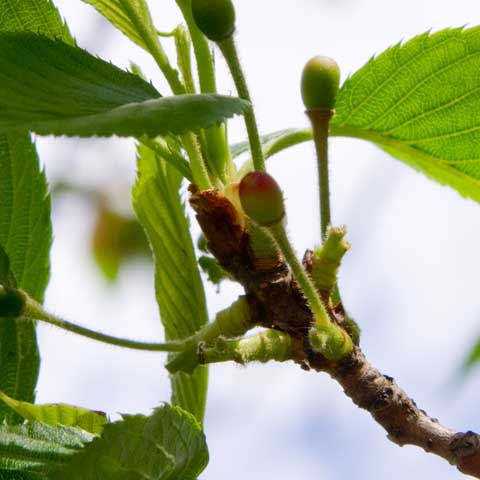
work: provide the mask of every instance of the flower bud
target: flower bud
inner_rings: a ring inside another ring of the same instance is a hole
[[[253,221],[262,226],[269,226],[278,223],[283,220],[285,213],[283,195],[279,186],[272,176],[264,172],[255,171],[249,173],[243,177],[239,187],[239,194],[242,207],[245,212]]]
[[[193,17],[197,26],[204,35],[209,39],[213,41],[220,41],[229,37],[234,33],[235,27],[235,10],[231,0],[192,0],[192,11]]]
[[[307,110],[316,109],[333,109],[334,107],[340,80],[340,70],[335,60],[324,56],[315,56],[308,61],[303,69],[301,81],[301,92],[304,104]]]

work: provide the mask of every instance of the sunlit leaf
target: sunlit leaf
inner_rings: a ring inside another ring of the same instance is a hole
[[[138,45],[148,51],[146,44],[146,39],[148,42],[148,36],[155,33],[148,8],[144,0],[82,0],[86,3],[91,5],[113,25]]]
[[[182,178],[178,172],[146,147],[139,147],[138,178],[133,193],[134,207],[140,222],[147,233],[153,251],[155,263],[155,279],[156,295],[167,339],[172,340],[190,336],[206,323],[208,319],[203,285],[199,273],[184,207],[179,191]],[[201,422],[204,414],[208,376],[208,369],[201,365],[191,376],[183,373],[176,374],[171,377],[172,387],[172,402],[193,413]]]
[[[38,301],[42,301],[44,293],[49,277],[49,253],[52,237],[50,218],[50,200],[44,174],[40,171],[36,152],[28,134],[8,134],[0,137],[0,245],[9,258],[9,265],[12,274],[16,279],[18,287],[22,288]],[[0,321],[0,389],[13,397],[26,401],[33,402],[35,389],[39,368],[39,356],[34,325],[31,321],[18,322],[11,318]],[[0,418],[6,418],[11,422],[20,418],[4,405],[0,405]]]
[[[208,452],[204,435],[199,424],[193,416],[179,408],[166,405],[156,410],[151,417],[125,415],[122,421],[106,425],[102,436],[94,440],[75,456],[70,464],[52,476],[52,480],[139,480],[143,479],[154,480],[195,480],[208,463]]]
[[[60,425],[80,428],[93,434],[100,434],[108,420],[105,415],[82,408],[64,404],[54,404],[36,405],[26,402],[19,401],[12,398],[0,391],[0,400],[6,404],[18,414],[26,420],[33,422],[42,422],[42,423],[55,426]]]
[[[16,132],[0,135],[0,246],[8,257],[9,268],[11,272],[10,281],[16,276],[16,283],[38,301],[42,302],[49,275],[49,251],[51,243],[50,204],[45,176],[40,170],[36,149],[27,133]],[[18,323],[15,319],[3,319],[0,323],[0,389],[17,399],[33,402],[40,363],[34,323],[26,320]],[[51,0],[9,0],[2,3],[0,32],[30,31],[73,44],[73,39]],[[7,420],[11,423],[22,419],[5,406],[0,405],[0,420]]]
[[[0,478],[5,480],[16,479],[50,479],[49,473],[66,464],[84,445],[92,440],[93,436],[82,430],[69,427],[59,426],[55,427],[36,422],[17,426],[0,425]]]
[[[130,136],[176,134],[207,127],[245,110],[247,103],[239,98],[216,95],[184,95],[162,98],[152,85],[133,74],[124,71],[91,55],[85,51],[58,41],[27,33],[8,33],[0,35],[0,71],[9,73],[0,76],[0,133],[16,129],[30,130],[42,135],[97,136]]]
[[[74,45],[74,41],[67,26],[62,19],[57,9],[51,0],[3,0],[1,3],[1,12],[0,31],[5,32],[28,31],[36,33],[53,39],[58,38],[69,44]]]
[[[375,142],[391,154],[440,183],[449,185],[465,196],[480,202],[480,118],[478,114],[480,101],[480,27],[468,29],[448,29],[433,34],[427,33],[420,35],[405,43],[396,45],[371,60],[344,83],[339,93],[336,106],[336,113],[331,125],[332,135],[356,137]]]

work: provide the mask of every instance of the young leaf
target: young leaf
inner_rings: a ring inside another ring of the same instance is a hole
[[[208,462],[208,452],[204,436],[199,424],[193,416],[179,408],[166,405],[156,410],[151,417],[125,415],[122,421],[106,425],[102,437],[94,440],[73,458],[72,462],[52,476],[52,480],[116,480],[120,479],[137,480],[143,479],[156,480],[194,480],[203,470]]]
[[[266,159],[283,150],[300,143],[307,141],[312,140],[312,133],[310,129],[285,129],[267,134],[261,137],[262,150],[265,158]],[[249,142],[240,142],[231,146],[232,152],[232,156],[236,157],[249,150]],[[246,174],[253,170],[253,163],[250,157],[242,166],[237,173],[237,178],[240,179]]]
[[[147,29],[153,28],[148,8],[143,0],[82,0],[86,3],[91,5],[113,25],[139,46],[148,51],[144,37]]]
[[[278,131],[265,135],[264,134],[261,138],[262,147],[264,150],[266,146],[272,142],[273,142],[287,134],[291,133],[295,129],[287,129]],[[247,152],[250,149],[248,141],[244,141],[231,145],[231,153],[233,158],[237,157],[243,153]]]
[[[179,79],[178,71],[173,68],[170,64],[167,56],[159,40],[157,31],[153,24],[152,19],[147,4],[145,0],[83,0],[87,3],[91,4],[115,26],[136,43],[150,53],[160,68],[175,95],[185,93],[185,89]]]
[[[58,38],[71,45],[75,44],[67,26],[63,21],[58,11],[55,7],[51,0],[9,0],[6,2],[2,3],[2,13],[0,25],[0,32],[30,31],[45,36],[52,39]]]
[[[105,415],[79,407],[62,404],[56,404],[36,405],[26,402],[19,401],[12,398],[0,391],[0,399],[19,415],[25,419],[32,422],[42,422],[49,425],[61,425],[80,428],[92,434],[101,434],[104,426],[108,421]]]
[[[138,136],[145,134],[152,136],[170,133],[176,134],[207,127],[245,110],[247,103],[237,98],[213,95],[184,95],[162,98],[153,86],[135,75],[124,71],[91,55],[87,52],[64,43],[28,33],[8,33],[0,35],[0,70],[9,74],[0,76],[0,133],[16,129],[31,130],[42,135],[97,136]]]
[[[468,29],[447,29],[434,34],[424,33],[403,44],[396,45],[370,61],[345,82],[338,95],[336,107],[337,114],[331,124],[331,135],[357,137],[375,142],[391,154],[440,183],[450,185],[463,195],[480,202],[480,159],[478,146],[480,141],[480,78],[478,74],[480,67],[480,27]]]
[[[45,178],[39,167],[36,149],[27,133],[16,133],[0,135],[0,245],[8,256],[11,272],[10,282],[15,275],[19,287],[23,288],[38,301],[42,301],[49,275],[49,250],[51,241],[50,205]],[[20,322],[13,319],[0,319],[0,389],[21,400],[30,401],[34,400],[40,361],[34,324],[27,320]],[[41,33],[47,37],[61,39],[70,44],[75,43],[51,0],[10,0],[1,13],[0,32],[26,30]],[[11,423],[22,420],[18,415],[13,415],[11,410],[2,405],[0,409],[0,420],[6,420]]]
[[[55,427],[37,422],[12,427],[4,425],[0,425],[0,479],[20,479],[41,478],[65,464],[87,443],[91,441],[93,437],[85,431],[69,427],[59,426]]]
[[[133,191],[133,201],[135,210],[140,222],[148,235],[155,259],[155,279],[156,295],[167,340],[181,339],[193,335],[208,319],[204,292],[189,231],[189,226],[180,194],[181,176],[161,158],[155,156],[148,148],[140,147],[138,161],[138,179]],[[171,376],[172,388],[172,401],[193,414],[199,421],[203,419],[208,378],[208,371],[206,367],[198,367],[191,376],[181,373]]]

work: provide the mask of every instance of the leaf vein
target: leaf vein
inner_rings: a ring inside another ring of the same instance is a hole
[[[397,67],[391,75],[385,78],[382,82],[378,84],[376,88],[369,93],[366,98],[361,101],[356,107],[351,110],[346,118],[342,121],[341,125],[346,124],[351,117],[363,108],[365,104],[369,102],[381,89],[395,78],[401,72],[409,67],[411,63],[412,63],[427,52],[435,49],[442,45],[451,40],[450,38],[447,38],[427,48],[425,48],[420,51],[412,56],[408,61]]]
[[[419,82],[417,82],[413,88],[409,90],[407,94],[400,98],[394,103],[378,117],[363,128],[371,129],[370,128],[374,129],[376,124],[388,115],[392,110],[396,109],[412,96],[415,92],[431,79],[434,78],[440,74],[449,70],[456,67],[465,61],[470,59],[474,57],[480,56],[480,52],[475,52],[473,53],[469,53],[463,56],[452,63],[449,63],[443,67],[431,73],[425,77]]]

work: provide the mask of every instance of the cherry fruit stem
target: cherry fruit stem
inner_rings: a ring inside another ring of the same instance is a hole
[[[227,63],[236,87],[239,97],[250,102],[250,106],[246,111],[244,116],[251,152],[253,164],[256,171],[266,171],[265,162],[259,133],[255,115],[246,79],[242,69],[235,43],[232,35],[225,39],[218,42],[217,43]]]
[[[307,110],[307,114],[311,122],[317,158],[318,181],[319,187],[320,230],[322,243],[325,239],[328,227],[331,223],[330,193],[329,180],[328,138],[330,120],[333,115],[334,109],[313,109]]]

